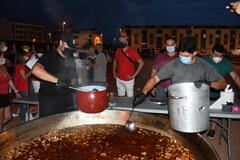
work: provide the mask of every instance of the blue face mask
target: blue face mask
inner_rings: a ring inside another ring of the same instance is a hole
[[[168,52],[174,52],[175,50],[175,46],[167,46],[166,48]]]
[[[42,57],[43,54],[41,53],[37,53],[38,58],[39,57]]]
[[[184,64],[189,64],[192,60],[192,58],[190,57],[184,57],[180,55],[179,56],[180,61]]]
[[[0,65],[5,65],[6,63],[6,59],[2,59],[1,61],[0,59]]]

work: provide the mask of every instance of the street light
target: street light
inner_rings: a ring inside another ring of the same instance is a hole
[[[66,23],[64,20],[62,23],[62,30],[64,34],[64,26]]]

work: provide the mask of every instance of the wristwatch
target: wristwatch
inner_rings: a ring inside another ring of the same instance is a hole
[[[17,93],[20,91],[18,90],[13,91],[16,93]]]

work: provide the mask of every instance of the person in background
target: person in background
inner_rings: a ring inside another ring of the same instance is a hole
[[[40,80],[33,75],[31,77],[33,87],[34,93],[38,93],[39,92],[40,84]],[[36,59],[36,63],[39,59],[40,58],[43,56],[43,53],[39,52],[37,53],[36,53],[32,56],[30,60],[32,59]]]
[[[95,51],[94,46],[90,46],[89,50],[88,54],[89,52],[88,62],[89,60],[88,67],[88,78],[90,82],[93,81],[94,75],[94,70],[92,66],[93,66],[96,60],[96,55]]]
[[[97,44],[96,47],[96,52],[95,50],[96,56],[95,62],[89,67],[93,68],[93,81],[104,82],[106,82],[106,74],[107,68],[108,56],[106,56],[103,52],[103,45],[101,44]]]
[[[240,77],[236,71],[234,69],[230,61],[224,57],[225,50],[223,45],[219,44],[215,44],[212,50],[212,51],[211,55],[207,55],[200,57],[206,61],[215,68],[218,73],[223,77],[230,75],[230,76],[234,81],[238,87],[239,89],[240,87]],[[220,99],[220,91],[215,89],[211,88],[210,93],[210,99],[213,100],[217,100],[219,97]],[[207,136],[210,138],[214,137],[215,133],[215,125],[213,122],[211,125],[211,129],[208,131]]]
[[[77,50],[73,53],[73,57],[75,58],[76,67],[77,77],[78,84],[87,83],[88,81],[88,71],[87,67],[88,61],[87,59],[89,55],[87,50]]]
[[[116,80],[116,81],[118,96],[125,96],[126,92],[128,97],[133,97],[135,78],[140,72],[142,68],[144,65],[144,63],[142,59],[137,52],[128,45],[128,37],[124,35],[125,36],[120,36],[119,40],[120,44],[113,61],[113,75]],[[134,62],[136,62],[139,64],[135,72],[135,70]]]
[[[32,72],[37,78],[41,79],[40,84],[40,88],[38,96],[39,100],[39,118],[40,118],[54,114],[70,111],[70,110],[74,109],[73,90],[68,88],[70,85],[73,86],[73,81],[77,79],[76,66],[75,60],[73,54],[75,50],[75,38],[70,34],[64,34],[60,36],[58,47],[54,50],[44,54],[38,61],[33,68]]]
[[[165,52],[159,54],[156,58],[154,62],[152,70],[151,77],[155,76],[158,71],[165,65],[171,61],[178,57],[178,53],[176,50],[176,44],[174,39],[170,37],[166,41],[166,51],[163,51]],[[171,79],[167,79],[167,80],[160,81],[157,85],[151,92],[154,97],[153,101],[157,102],[161,102],[166,103],[167,101],[167,88],[171,83]]]
[[[8,49],[8,48],[6,44],[5,40],[0,39],[0,52],[4,54],[3,55],[6,61],[5,67],[8,68],[12,66],[12,62],[11,64],[10,60],[8,60],[6,56],[5,57],[4,52],[5,54]]]
[[[26,54],[28,58],[31,58],[33,56],[34,52],[30,50],[31,48],[27,45],[23,45],[22,48],[23,53]]]
[[[135,96],[133,103],[133,105],[138,105],[144,102],[146,96],[149,91],[161,80],[167,79],[171,78],[173,85],[174,83],[193,82],[197,82],[206,81],[211,82],[210,87],[217,89],[222,89],[226,87],[226,83],[223,77],[220,76],[214,68],[205,61],[198,57],[196,57],[197,51],[196,53],[197,47],[197,40],[193,37],[185,37],[181,42],[179,48],[179,58],[177,58],[173,60],[167,64],[161,69],[159,70],[157,74],[150,79],[145,85],[141,93]]]
[[[0,134],[1,132],[2,134],[4,125],[6,125],[11,119],[12,121],[12,114],[10,104],[9,98],[10,100],[9,93],[9,87],[16,93],[16,97],[19,98],[21,97],[14,85],[9,75],[5,66],[4,65],[6,64],[6,60],[4,57],[3,52],[0,52]]]
[[[28,59],[27,55],[25,54],[19,53],[17,57],[15,70],[14,77],[14,83],[17,89],[18,90],[19,90],[20,95],[25,96],[29,95],[28,94],[29,88],[29,78],[31,74],[31,71],[27,68],[26,63]],[[25,115],[26,117],[26,104],[20,104],[19,107],[19,116],[20,120],[24,121],[26,120]]]

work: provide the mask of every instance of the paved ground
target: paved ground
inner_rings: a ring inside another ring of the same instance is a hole
[[[232,134],[231,138],[232,142],[232,150],[233,156],[232,160],[240,160],[240,150],[239,152],[240,146],[240,121],[238,120],[233,120],[231,130],[232,128]],[[139,92],[150,76],[151,66],[153,60],[150,58],[148,59],[144,59],[145,64],[144,68],[141,73],[136,79],[135,92]],[[216,130],[216,135],[213,139],[209,139],[210,142],[214,147],[217,151],[221,159],[222,160],[227,160],[227,148],[226,144],[222,138],[221,145],[218,144],[219,127],[217,127]],[[114,81],[112,77],[112,74],[111,65],[109,65],[108,82],[109,80],[110,85],[109,87],[111,91],[115,91],[116,94],[116,89]],[[14,118],[14,120],[9,123],[7,127],[8,128],[10,128],[16,125],[21,124],[20,120],[18,118]],[[235,94],[236,92],[236,97],[235,99],[237,104],[239,105],[239,89],[234,88]],[[235,64],[234,66],[240,74],[240,64]],[[18,106],[14,104],[13,109],[13,111],[16,112]],[[227,76],[228,83],[232,83],[231,79]],[[207,133],[204,133],[204,137],[205,135]]]

